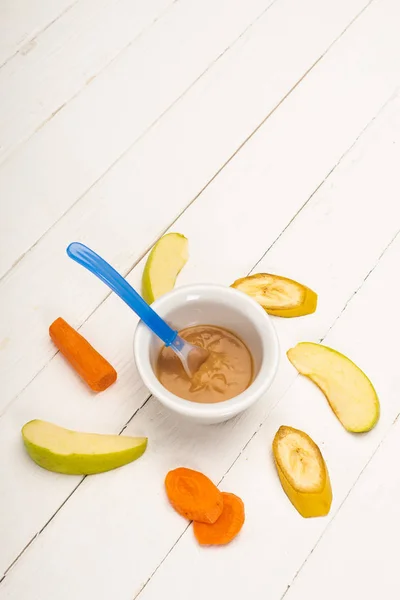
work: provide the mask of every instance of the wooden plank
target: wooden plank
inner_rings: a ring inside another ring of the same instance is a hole
[[[139,596],[140,600],[158,599],[166,588],[170,597],[185,600],[189,588],[192,599],[198,600],[211,595],[218,598],[222,594],[237,599],[245,597],[280,600],[298,570],[334,517],[339,507],[381,441],[400,409],[400,389],[394,333],[400,334],[400,320],[390,312],[375,311],[382,299],[382,290],[391,285],[394,271],[400,259],[400,234],[361,289],[341,315],[325,339],[326,343],[350,355],[371,376],[380,394],[383,407],[380,424],[367,435],[353,435],[346,432],[333,414],[321,392],[310,382],[300,376],[268,417],[220,484],[221,489],[238,494],[244,500],[248,520],[236,542],[222,549],[200,548],[194,538],[192,530],[188,529]],[[273,436],[283,423],[306,431],[320,446],[331,474],[334,498],[330,516],[318,519],[303,519],[286,498],[277,476],[271,453]],[[339,553],[344,562],[351,552],[352,542],[357,533],[347,520],[346,536],[342,529],[341,544],[329,545],[330,552],[320,559],[299,588],[297,594],[288,593],[285,599],[296,598],[310,598],[338,598],[333,592],[345,591],[345,598],[352,598],[350,589],[357,590],[355,597],[362,597],[358,578],[347,589],[338,576],[337,563],[328,559]],[[208,467],[216,475],[220,467],[220,453],[216,461],[212,456],[217,450],[209,437],[193,456],[194,462]],[[174,519],[165,500],[164,510],[158,509],[159,517],[149,512],[148,528],[165,530],[167,519]],[[38,551],[31,564],[40,564],[60,537],[61,529],[53,528],[45,553]],[[93,485],[82,491],[80,509],[93,503],[99,492]],[[368,533],[368,522],[363,519],[365,552],[376,542],[374,526]],[[171,439],[159,443],[157,453],[167,452],[172,467],[179,461],[176,452],[168,452]],[[44,598],[51,597],[52,584],[47,582]],[[72,510],[64,519],[69,518],[69,525],[79,514]],[[176,540],[186,525],[176,523]],[[130,544],[131,553],[136,556],[141,546]],[[30,583],[44,580],[32,573]],[[393,598],[397,595],[371,595],[366,598],[386,597]],[[160,491],[162,487],[161,470],[157,467]],[[25,573],[16,571],[16,583]],[[107,522],[107,528],[116,527],[116,518],[112,523]],[[336,526],[333,522],[330,537],[335,536]],[[125,521],[129,534],[138,539]],[[154,493],[155,484],[151,483],[148,490]],[[137,499],[134,508],[140,512]],[[82,570],[79,578],[86,578]],[[150,478],[149,458],[147,473]],[[348,564],[347,574],[352,573]],[[332,572],[326,579],[328,569]],[[97,519],[102,512],[100,506]]]
[[[0,402],[2,410],[50,360],[55,351],[46,334],[49,323],[61,314],[79,327],[105,297],[105,287],[65,259],[64,249],[71,240],[80,239],[94,247],[125,275],[168,225],[202,189],[246,137],[276,105],[344,24],[345,12],[360,3],[330,4],[331,12],[318,0],[308,0],[308,10],[294,0],[279,0],[248,34],[241,44],[232,48],[148,134],[39,242],[0,284],[0,301],[4,307],[15,306],[6,322],[0,323],[0,338],[3,342],[1,369],[3,392]],[[396,65],[391,52],[392,34],[389,26],[385,37],[376,41],[376,50],[368,41],[373,33],[373,19],[382,21],[386,12],[375,9],[370,17],[367,10],[352,37],[346,34],[301,86],[270,119],[261,137],[257,136],[250,167],[245,153],[240,170],[234,161],[236,189],[217,195],[219,204],[230,193],[237,201],[229,206],[232,218],[249,225],[254,214],[271,206],[268,217],[255,224],[252,250],[245,253],[250,267],[277,236],[393,91],[400,65]],[[249,168],[255,183],[254,190],[270,189],[263,198],[258,192],[252,197],[244,186]],[[287,26],[287,14],[293,15],[292,29]],[[302,51],[286,52],[291,43]],[[386,79],[382,81],[382,66],[386,65]],[[272,57],[267,66],[265,56]],[[337,89],[343,94],[339,102]]]
[[[0,7],[0,68],[12,57],[19,51],[24,52],[36,44],[35,37],[52,24],[59,18],[72,6],[76,3],[76,0],[42,0],[39,2],[33,2],[30,0],[2,0]]]
[[[88,191],[121,156],[219,57],[268,6],[273,0],[250,0],[246,2],[226,0],[182,0],[178,2],[129,46],[74,98],[52,116],[24,145],[0,167],[0,196],[3,200],[0,224],[0,276],[8,269],[84,194]],[[63,65],[62,56],[55,59],[58,67]],[[101,38],[97,45],[104,47]]]
[[[332,523],[295,580],[284,600],[292,600],[304,598],[305,590],[310,600],[320,598],[322,586],[326,600],[342,597],[363,598],[367,600],[378,598],[398,598],[400,594],[400,584],[398,574],[398,556],[396,550],[400,534],[400,525],[397,499],[400,493],[400,474],[396,464],[400,449],[400,424],[398,420],[391,428],[389,433],[365,469]],[[394,385],[388,389],[390,394],[399,394],[400,382],[398,369],[387,374]],[[390,345],[387,350],[395,352],[395,348]]]
[[[4,589],[15,597],[23,597],[24,585],[40,589],[41,600],[65,593],[79,599],[91,592],[102,598],[109,596],[111,589],[122,597],[132,597],[145,583],[185,527],[185,523],[167,506],[162,486],[163,477],[169,469],[181,463],[203,470],[217,480],[227,471],[237,455],[296,377],[287,361],[282,360],[278,377],[272,389],[259,404],[240,418],[217,427],[198,427],[179,421],[152,399],[133,419],[125,432],[150,435],[150,448],[141,460],[119,471],[87,479],[6,576]],[[400,226],[400,208],[394,200],[400,190],[395,167],[399,154],[400,124],[398,119],[400,99],[396,98],[384,110],[259,265],[256,270],[273,270],[300,278],[316,287],[320,294],[320,309],[313,317],[288,321],[275,319],[283,350],[305,337],[316,340],[325,335],[350,297],[359,287]],[[5,482],[13,478],[13,487],[6,486],[2,496],[6,507],[7,522],[1,524],[0,537],[14,540],[14,549],[20,548],[37,532],[79,482],[78,478],[59,477],[34,466],[24,454],[19,437],[19,427],[30,418],[39,417],[84,430],[119,431],[147,396],[131,360],[132,331],[135,319],[116,297],[110,297],[81,329],[103,351],[108,351],[120,374],[119,382],[102,396],[91,398],[58,356],[35,380],[0,421],[0,467]],[[249,197],[276,197],[278,207],[283,204],[283,182],[271,176],[260,180],[255,169],[259,155],[268,158],[267,145],[275,146],[278,137],[270,138],[267,127],[256,143],[256,137],[204,193],[201,203],[194,204],[176,224],[176,229],[188,234],[193,254],[178,283],[207,280],[203,275],[209,272],[211,280],[227,284],[248,270],[249,257],[259,244],[267,245],[268,218],[263,203],[251,206],[253,219],[248,216],[234,191],[240,178],[247,178],[240,165],[254,165],[247,175]],[[238,207],[239,213],[234,219],[236,234],[224,225],[228,207]],[[364,218],[358,226],[359,249],[357,259],[353,258],[355,224],[360,210]],[[119,549],[112,573],[106,567],[109,555],[103,548]],[[318,402],[336,432],[335,420],[318,395]],[[141,275],[141,265],[129,275],[129,280],[137,286]],[[383,393],[380,380],[366,361],[365,366]],[[29,498],[30,510],[22,521],[24,498]],[[207,224],[207,244],[201,243],[203,223]],[[376,197],[384,180],[386,187],[377,204]],[[292,113],[289,106],[282,116],[282,125]],[[2,558],[4,564],[11,554],[8,547]],[[67,573],[76,574],[65,587]],[[45,574],[39,567],[40,563],[49,565]],[[338,223],[343,225],[338,245]],[[297,120],[307,126],[297,110]],[[82,528],[86,537],[78,536]],[[219,244],[224,253],[215,250]]]
[[[163,13],[174,0],[85,0],[81,0],[40,35],[39,39],[24,52],[17,53],[0,71],[0,88],[8,91],[0,97],[0,162],[6,159],[16,148],[49,120],[86,86],[90,84],[98,74]]]

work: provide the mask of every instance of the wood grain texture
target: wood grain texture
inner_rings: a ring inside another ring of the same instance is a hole
[[[78,328],[107,295],[104,286],[78,269],[66,259],[64,252],[68,243],[76,239],[91,245],[125,275],[158,237],[210,180],[241,144],[280,101],[346,25],[344,10],[327,14],[327,7],[316,0],[309,0],[309,14],[294,0],[282,0],[274,5],[240,45],[230,50],[150,132],[131,149],[108,174],[49,231],[0,284],[0,303],[12,308],[13,298],[18,297],[18,311],[11,310],[8,321],[0,324],[0,339],[6,340],[2,353],[1,373],[3,384],[0,411],[12,401],[55,353],[47,338],[47,325],[62,314]],[[254,187],[266,185],[266,178],[273,178],[270,196],[249,198],[249,213],[238,203],[237,219],[251,220],[250,208],[270,202],[275,207],[268,223],[272,242],[394,90],[397,72],[392,65],[383,86],[377,80],[390,52],[391,39],[388,30],[383,49],[369,44],[373,20],[384,19],[383,14],[361,15],[361,28],[356,28],[358,39],[353,43],[350,31],[342,37],[305,81],[279,110],[258,142],[254,154]],[[266,249],[266,236],[260,220],[259,254]],[[284,31],[289,11],[295,20],[286,37],[275,32]],[[287,53],[286,48],[295,39],[302,52]],[[346,4],[347,18],[353,15],[360,2]],[[249,194],[238,180],[237,201]],[[319,16],[319,30],[309,17],[310,13]],[[240,173],[248,171],[248,159],[244,157]],[[286,202],[274,202],[274,195],[278,193]],[[342,101],[338,102],[336,89],[341,89]],[[26,287],[31,293],[21,296],[21,289]],[[287,169],[292,169],[292,180],[286,177]],[[265,67],[265,56],[272,57]],[[290,138],[281,135],[290,131]]]
[[[190,527],[138,597],[142,600],[156,600],[166,588],[170,597],[185,600],[189,585],[192,597],[196,600],[209,596],[219,597],[227,587],[226,569],[229,564],[229,588],[234,598],[282,598],[298,570],[328,526],[399,412],[400,379],[396,371],[397,359],[393,344],[393,317],[387,313],[381,314],[374,310],[400,258],[400,236],[398,236],[360,290],[354,297],[324,339],[325,343],[341,350],[354,359],[370,376],[378,389],[383,405],[382,415],[378,426],[365,436],[348,434],[337,420],[318,388],[304,378],[298,377],[241,454],[220,484],[220,489],[237,493],[245,503],[247,520],[238,538],[222,552],[209,552],[199,548]],[[282,423],[306,431],[319,445],[326,460],[331,478],[334,497],[330,516],[318,519],[304,519],[295,510],[285,495],[276,474],[271,451],[273,437]],[[327,581],[323,575],[330,570],[328,584],[337,578],[336,563],[328,557],[321,572],[314,568],[294,598],[308,598],[309,589],[314,590],[310,598],[319,598]],[[329,598],[336,598],[341,586],[338,580],[335,588],[323,592]],[[340,560],[350,557],[351,545],[347,552],[340,544],[335,546],[336,553],[344,553]],[[344,545],[358,533],[351,528],[341,539]],[[380,587],[374,576],[370,575],[369,580],[374,579],[375,591],[389,589],[385,584]],[[351,597],[341,581],[344,598]],[[400,333],[400,320],[395,321],[396,332]],[[350,589],[357,590],[356,582],[352,582]],[[357,506],[353,504],[353,516],[357,511]],[[336,531],[333,522],[330,531]],[[375,343],[371,349],[371,338]]]
[[[149,2],[142,0],[82,0],[76,3],[49,27],[38,36],[35,43],[31,43],[25,52],[18,52],[0,71],[0,89],[8,90],[0,98],[0,162],[4,161],[23,142],[49,121],[77,94],[87,85],[91,83],[97,75],[163,13],[174,0],[153,0]]]
[[[47,110],[49,117],[37,133],[0,167],[0,194],[4,216],[0,223],[0,275],[4,274],[79,198],[89,190],[127,150],[226,50],[261,13],[272,0],[235,0],[233,12],[231,0],[206,0],[199,4],[198,0],[180,0],[117,57],[79,94],[53,115]]]
[[[398,35],[399,7],[395,0],[352,0],[336,3],[318,0],[252,0],[248,2],[141,1],[109,0],[28,4],[18,0],[21,16],[5,1],[11,29],[6,36],[6,64],[0,71],[1,88],[8,87],[15,102],[2,125],[10,154],[0,168],[0,275],[27,252],[0,282],[0,476],[0,598],[18,600],[143,599],[212,597],[316,598],[329,582],[328,598],[363,592],[366,598],[398,596],[392,555],[373,572],[367,543],[375,539],[382,559],[399,534],[394,523],[397,479],[384,476],[396,468],[392,426],[400,411],[396,343],[400,330],[400,317],[381,303],[396,296],[395,276],[400,256],[400,216],[398,167],[400,160],[400,49]],[[282,360],[276,382],[257,406],[236,419],[216,427],[192,426],[163,409],[144,389],[132,359],[132,337],[137,318],[94,278],[67,259],[63,250],[75,238],[94,246],[139,288],[145,255],[153,242],[171,226],[189,237],[190,258],[177,284],[205,281],[227,284],[249,272],[273,271],[302,281],[319,291],[318,313],[301,319],[274,319],[282,346]],[[49,473],[34,465],[23,450],[19,429],[30,418],[44,418],[73,429],[150,436],[149,451],[138,461],[114,472],[82,479]],[[352,357],[369,374],[381,397],[382,415],[378,426],[366,436],[349,436],[334,417],[321,393],[291,367],[283,352],[304,339],[325,341]],[[168,506],[162,482],[167,470],[182,465],[199,469],[245,500],[247,521],[237,541],[223,549],[200,549],[194,542],[191,528]],[[283,495],[270,455],[271,438],[282,423],[305,429],[321,447],[331,475],[335,498],[329,518],[303,521]],[[93,396],[48,341],[47,326],[60,314],[73,324],[119,370],[118,382],[103,394]],[[124,19],[133,11],[140,16],[131,30]],[[367,541],[362,524],[371,517],[371,537]],[[366,562],[369,576],[356,588]],[[375,498],[382,490],[386,497],[375,509]],[[326,564],[338,562],[337,579]],[[28,45],[19,52],[21,30]],[[348,539],[352,522],[356,539]]]
[[[372,600],[378,597],[387,598],[397,598],[400,594],[400,585],[398,575],[398,558],[396,550],[400,534],[397,499],[400,492],[400,473],[395,467],[400,448],[400,440],[399,421],[396,421],[375,454],[365,468],[345,503],[330,526],[288,591],[285,600],[294,600],[304,598],[305,592],[310,600],[319,599],[321,593],[317,578],[325,583],[324,597],[329,600],[339,597],[361,597],[367,600]],[[397,378],[390,392],[398,395],[400,382]]]
[[[42,0],[38,1],[24,0],[3,0],[0,4],[0,68],[11,58],[18,52],[29,52],[36,44],[35,37],[47,28],[53,24],[72,6],[76,3],[76,0]]]
[[[108,598],[112,590],[123,598],[132,598],[141,589],[187,525],[169,507],[161,484],[167,470],[181,464],[202,470],[218,482],[297,376],[283,356],[279,374],[267,397],[240,418],[217,427],[198,427],[179,421],[152,399],[136,414],[125,431],[133,435],[149,435],[149,450],[140,461],[116,472],[86,479],[7,575],[2,585],[5,597],[21,597],[27,588],[39,590],[41,600],[56,596],[82,598],[94,593],[99,598]],[[318,340],[325,336],[353,294],[357,291],[399,229],[398,184],[396,172],[400,137],[399,98],[389,103],[256,268],[295,276],[319,289],[320,307],[315,316],[294,320],[275,319],[283,350],[303,339]],[[8,461],[1,465],[2,472],[12,472],[18,491],[7,498],[19,517],[5,525],[25,540],[30,528],[50,518],[52,505],[56,508],[80,481],[58,477],[33,466],[23,452],[18,436],[18,425],[34,413],[67,426],[117,432],[147,397],[131,362],[131,326],[136,320],[111,296],[81,330],[104,344],[120,361],[118,386],[91,400],[71,373],[68,380],[60,356],[53,360],[1,420],[0,442],[7,439]],[[232,193],[241,158],[238,154],[237,165],[227,169],[203,195],[202,202],[194,204],[179,220],[176,227],[193,241],[190,259],[178,282],[198,281],[204,272],[226,284],[246,271],[253,239],[258,245],[261,233],[254,234],[254,223],[261,220],[265,208],[259,208],[260,218],[250,223],[236,218],[236,236],[222,226],[227,207],[217,200],[224,188]],[[224,488],[243,496],[254,519],[261,515],[267,519],[268,529],[261,541],[257,536],[258,560],[264,560],[265,552],[274,553],[274,544],[264,545],[275,522],[275,537],[284,532],[290,548],[293,523],[303,523],[283,496],[269,465],[266,442],[259,436],[263,443],[245,464],[252,464],[248,476],[254,483],[224,482]],[[359,292],[354,299],[366,297],[366,306],[341,316],[327,340],[352,356],[372,378],[380,394],[385,396],[385,373],[367,352],[365,320],[384,285],[381,277],[374,279],[373,292]],[[303,417],[308,425],[303,427],[319,442],[317,425],[345,450],[347,434],[336,421],[322,396],[302,379],[300,389],[280,402],[294,418],[288,424],[300,426]],[[318,521],[308,523],[311,530],[298,532],[289,561],[281,561],[282,551],[278,551],[270,574],[276,590],[284,589],[312,544]],[[351,487],[373,444],[377,444],[395,406],[395,401],[377,428],[361,444],[353,467],[341,476],[337,468],[335,496]],[[192,560],[192,568],[185,562],[185,569],[195,578],[201,571],[194,572],[199,561],[211,561],[190,541],[184,545]],[[208,246],[198,245],[201,234],[198,224],[206,221],[214,205],[214,218],[208,229]],[[363,211],[363,219],[358,229],[359,251],[353,258],[355,215]],[[271,485],[275,492],[272,511],[251,504],[258,496],[270,506],[268,496]],[[25,497],[30,497],[30,522],[19,523]],[[259,188],[253,172],[247,181],[263,198],[269,193],[267,185]],[[224,572],[207,563],[207,572],[219,586]],[[259,568],[253,589],[262,589],[266,569]],[[372,201],[383,179],[387,186],[379,204]],[[271,417],[265,422],[272,438],[278,425]],[[141,275],[141,265],[128,278],[137,286]],[[150,598],[159,598],[159,587],[153,594],[151,585],[144,589]],[[178,594],[185,593],[167,577],[167,585]],[[219,559],[231,565],[231,547]],[[309,394],[315,413],[303,409]],[[214,248],[219,241],[225,250],[218,259]],[[111,321],[113,325],[105,340],[101,333]],[[235,547],[243,560],[241,535]],[[235,578],[232,592],[244,592]],[[111,551],[118,553],[118,561],[109,562]],[[236,240],[246,240],[246,255]],[[385,277],[399,254],[395,255],[384,272]],[[199,592],[210,579],[203,582],[196,581]],[[338,225],[346,224],[340,230],[340,245],[337,241]],[[59,384],[61,376],[66,384],[61,391]],[[328,468],[332,463],[332,455],[327,454]],[[45,563],[49,569],[45,572],[38,566]],[[6,528],[1,534],[11,537]],[[260,147],[252,155],[255,161]],[[277,511],[283,511],[278,522]]]

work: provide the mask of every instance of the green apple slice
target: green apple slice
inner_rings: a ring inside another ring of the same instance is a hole
[[[288,358],[300,373],[308,377],[322,390],[335,414],[347,431],[354,432],[365,432],[371,430],[379,420],[380,408],[379,399],[371,382],[361,369],[345,356],[335,350],[319,344],[307,342],[302,342],[287,352]]]
[[[33,420],[24,425],[21,432],[25,446],[29,455],[35,463],[48,470],[61,473],[75,475],[86,475],[104,472],[124,465],[137,459],[145,452],[147,445],[147,438],[75,432],[41,420]]]
[[[174,288],[175,283],[177,276],[188,260],[188,241],[186,237],[178,233],[170,233],[163,236],[155,245],[151,251],[148,258],[144,269],[142,281],[142,294],[144,299],[150,304],[159,297]]]

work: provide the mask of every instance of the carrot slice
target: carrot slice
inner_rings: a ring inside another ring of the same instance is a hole
[[[71,365],[92,390],[98,392],[106,389],[117,380],[117,373],[110,363],[97,352],[82,335],[81,335],[64,320],[60,317],[51,324],[49,330],[50,337],[61,352]]]
[[[194,534],[198,542],[202,545],[222,545],[227,544],[233,540],[239,533],[245,521],[245,516],[244,505],[241,499],[232,493],[228,493],[222,492],[223,502],[223,510],[221,515],[215,523],[211,524],[196,522],[193,523]]]
[[[220,517],[223,507],[223,501],[221,493],[208,477],[197,471],[182,467],[171,471],[167,475],[165,481],[165,485],[168,498],[171,504],[178,513],[190,520],[194,520],[204,523],[213,523]]]

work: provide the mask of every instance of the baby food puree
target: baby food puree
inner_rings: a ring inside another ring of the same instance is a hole
[[[156,368],[157,377],[165,388],[177,396],[194,402],[205,403],[216,403],[232,398],[247,389],[253,380],[253,361],[249,350],[242,340],[232,332],[218,326],[204,325],[197,325],[183,329],[179,332],[180,336],[192,344],[208,350],[210,354],[206,361],[202,364],[193,377],[189,378],[184,369],[180,360],[171,348],[163,347],[158,357]]]

